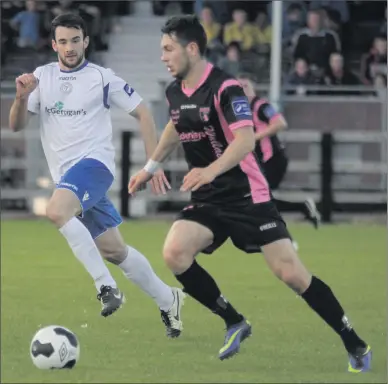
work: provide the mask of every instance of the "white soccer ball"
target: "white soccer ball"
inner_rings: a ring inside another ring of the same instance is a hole
[[[30,356],[35,366],[40,369],[54,369],[73,368],[79,359],[80,355],[80,347],[79,342],[75,334],[65,327],[54,325],[41,328],[33,337],[30,348]]]

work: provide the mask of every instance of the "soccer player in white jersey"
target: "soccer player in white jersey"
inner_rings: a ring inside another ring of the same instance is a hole
[[[58,55],[58,61],[37,68],[33,74],[23,74],[16,79],[16,97],[10,111],[9,122],[12,131],[19,131],[26,126],[30,115],[39,114],[42,145],[56,187],[47,207],[47,216],[56,226],[66,239],[76,257],[84,266],[94,280],[102,306],[101,316],[108,316],[121,307],[125,297],[117,286],[101,256],[121,268],[125,276],[156,301],[167,329],[167,337],[178,337],[182,328],[180,312],[184,297],[181,289],[169,287],[157,277],[147,259],[139,252],[125,243],[117,227],[122,222],[122,218],[106,195],[114,179],[115,166],[114,161],[115,150],[112,143],[111,105],[117,106],[139,120],[147,155],[151,156],[158,142],[153,118],[139,95],[122,79],[118,77],[110,70],[88,62],[84,57],[89,41],[83,19],[73,14],[63,14],[52,20],[52,47]],[[162,170],[153,179],[154,192],[161,192],[170,187]]]

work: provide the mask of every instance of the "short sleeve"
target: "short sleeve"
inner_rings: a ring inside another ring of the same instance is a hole
[[[280,116],[280,115],[273,106],[269,103],[262,103],[258,109],[257,114],[258,119],[263,122],[267,124],[269,124],[275,119]]]
[[[218,106],[217,110],[222,113],[221,121],[225,120],[230,130],[241,128],[247,126],[253,126],[252,113],[249,101],[237,80],[229,79],[223,82],[218,92],[217,101]]]
[[[41,76],[43,71],[42,67],[38,67],[33,73],[33,74],[36,78],[38,82],[38,84],[34,91],[29,95],[28,102],[28,111],[34,114],[38,114],[40,111],[40,82]]]
[[[113,71],[107,70],[105,75],[104,84],[104,103],[105,107],[109,108],[111,104],[129,113],[133,111],[140,103],[142,99],[138,93],[121,78],[115,75]]]

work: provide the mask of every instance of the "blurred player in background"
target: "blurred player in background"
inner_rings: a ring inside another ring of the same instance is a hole
[[[100,255],[121,268],[125,276],[156,301],[167,329],[167,336],[178,337],[182,328],[180,313],[184,295],[181,289],[169,287],[157,277],[147,259],[138,251],[125,243],[118,229],[123,220],[106,194],[114,181],[115,167],[115,150],[112,143],[112,129],[110,106],[114,105],[124,110],[139,121],[148,158],[157,146],[157,137],[153,117],[139,95],[122,79],[118,77],[110,70],[85,61],[85,51],[89,42],[83,19],[73,14],[62,14],[52,21],[52,47],[58,55],[58,61],[37,68],[33,74],[24,74],[16,79],[16,97],[10,111],[9,122],[12,131],[18,131],[26,127],[30,115],[39,114],[41,138],[43,147],[50,171],[56,187],[47,207],[47,216],[56,226],[65,238],[77,258],[84,266],[94,280],[102,306],[101,316],[107,317],[123,305],[124,297]],[[151,181],[154,192],[165,193],[169,185],[162,171],[158,171]]]
[[[175,80],[167,87],[166,94],[169,104],[171,119],[164,131],[155,152],[142,170],[131,178],[129,185],[129,193],[133,193],[145,182],[152,179],[153,175],[177,145],[182,143],[190,170],[184,179],[181,191],[192,191],[190,204],[182,211],[167,236],[164,247],[164,259],[187,293],[224,320],[227,328],[224,344],[219,352],[221,361],[239,352],[241,342],[251,334],[251,324],[224,298],[213,277],[194,260],[199,252],[211,254],[230,237],[235,246],[247,253],[262,252],[267,263],[274,274],[304,299],[307,303],[341,338],[349,355],[349,372],[360,372],[370,369],[371,349],[353,330],[340,304],[329,287],[305,268],[293,247],[285,224],[271,198],[270,189],[253,152],[255,145],[252,114],[249,102],[239,82],[205,60],[206,34],[197,17],[193,16],[172,17],[162,29],[162,60]]]
[[[271,190],[272,191],[276,190],[286,175],[289,161],[283,144],[279,139],[277,133],[287,128],[287,123],[283,115],[277,112],[273,106],[268,101],[257,96],[254,89],[253,83],[249,75],[243,74],[239,74],[238,79],[249,101],[253,115],[253,119],[256,143],[255,152],[262,165],[265,175]],[[314,201],[310,198],[306,198],[304,203],[299,204],[299,209],[314,226],[317,229],[320,223],[320,214],[317,209]],[[292,205],[293,209],[298,204],[276,199],[272,199],[280,210],[279,206],[283,207]],[[298,247],[297,243],[293,241],[294,247]]]

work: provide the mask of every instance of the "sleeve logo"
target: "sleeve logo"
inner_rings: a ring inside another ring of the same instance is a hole
[[[235,116],[238,117],[251,117],[252,115],[251,109],[247,98],[245,97],[239,97],[232,99],[232,108]]]

